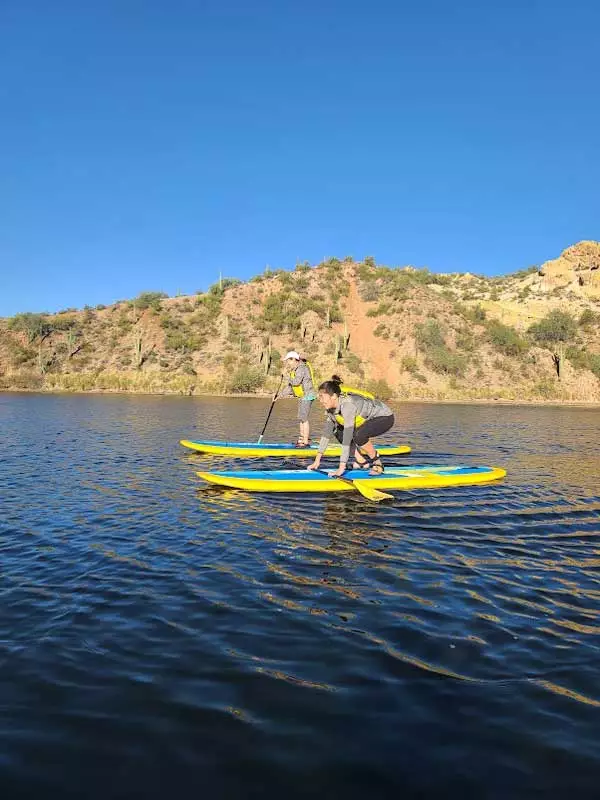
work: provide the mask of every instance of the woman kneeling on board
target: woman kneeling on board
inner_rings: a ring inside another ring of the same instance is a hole
[[[334,436],[342,445],[339,468],[331,476],[340,476],[345,472],[352,450],[354,459],[353,468],[359,468],[367,464],[371,467],[369,474],[378,475],[383,474],[384,468],[371,439],[384,433],[391,429],[395,420],[392,410],[384,403],[367,392],[344,386],[340,378],[334,374],[332,379],[321,384],[318,388],[318,400],[325,409],[327,414],[325,426],[316,457],[308,469],[317,469],[331,437]]]
[[[296,444],[296,448],[304,448],[310,445],[310,429],[309,416],[312,404],[316,397],[312,369],[309,363],[295,351],[291,351],[286,354],[284,361],[289,375],[287,385],[276,395],[275,400],[295,397],[299,399],[297,418],[299,422],[299,436]]]

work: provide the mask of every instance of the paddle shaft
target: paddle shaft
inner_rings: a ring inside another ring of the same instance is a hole
[[[271,414],[273,410],[277,395],[281,387],[284,377],[283,373],[281,376],[280,382],[276,391],[273,397],[271,405],[263,428],[258,440],[257,444],[261,444],[263,438],[270,418]]]

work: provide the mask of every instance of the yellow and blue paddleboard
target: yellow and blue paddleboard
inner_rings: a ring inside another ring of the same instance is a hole
[[[498,467],[456,465],[410,466],[412,467],[387,467],[382,475],[370,476],[368,470],[351,470],[344,473],[344,478],[349,479],[379,490],[405,490],[473,485],[497,480],[505,477],[507,471]],[[353,491],[354,487],[350,483],[332,478],[322,472],[290,469],[286,470],[250,470],[211,472],[206,471],[196,473],[204,480],[212,484],[256,492],[332,492]]]
[[[240,457],[315,457],[318,448],[315,444],[305,448],[296,448],[290,444],[280,443],[265,443],[209,441],[202,441],[180,440],[180,444],[185,447],[205,454]],[[381,445],[377,447],[378,454],[387,456],[411,453],[411,448],[406,445]],[[324,455],[328,457],[339,457],[341,453],[341,445],[332,445],[326,450]]]

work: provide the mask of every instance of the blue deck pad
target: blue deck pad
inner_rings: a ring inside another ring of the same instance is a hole
[[[373,479],[398,478],[405,477],[409,479],[419,472],[433,473],[441,476],[479,474],[491,472],[491,467],[474,467],[459,465],[455,466],[449,465],[421,465],[412,467],[387,468],[382,475],[373,476],[369,475],[368,470],[350,470],[344,473],[343,477],[354,480],[368,481]],[[328,475],[310,470],[292,469],[284,469],[282,470],[238,470],[213,472],[222,476],[260,480],[268,480],[273,481],[282,480],[321,481],[330,479]]]
[[[267,449],[271,450],[276,449],[285,449],[287,450],[295,448],[295,443],[264,443],[259,444],[256,442],[227,442],[216,440],[189,440],[194,444],[216,446],[224,448],[228,447],[233,448],[240,448],[238,447],[257,449]],[[311,445],[301,448],[317,450],[317,445]]]

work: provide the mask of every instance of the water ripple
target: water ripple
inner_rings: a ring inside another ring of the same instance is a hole
[[[415,452],[397,463],[468,461],[506,466],[509,477],[496,485],[398,493],[393,503],[375,507],[357,496],[265,496],[201,486],[196,470],[255,465],[251,462],[190,455],[177,445],[182,437],[242,439],[263,427],[265,400],[172,398],[1,396],[0,621],[0,786],[3,798],[41,791],[76,797],[156,797],[185,780],[193,792],[214,787],[213,796],[307,796],[348,797],[447,796],[450,791],[472,797],[595,796],[599,761],[600,497],[598,492],[600,412],[586,409],[404,405],[397,410],[402,440],[412,442]],[[292,405],[281,405],[268,436],[291,441],[296,427]]]

